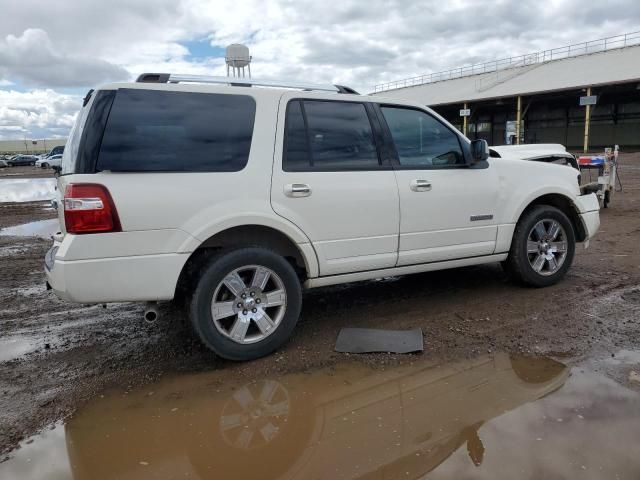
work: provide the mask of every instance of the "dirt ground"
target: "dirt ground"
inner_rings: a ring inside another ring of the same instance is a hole
[[[23,178],[46,177],[53,177],[52,170],[34,166],[18,166],[12,167],[0,168],[0,178]]]
[[[278,353],[254,362],[240,364],[222,361],[202,347],[193,337],[181,312],[170,304],[161,305],[161,319],[151,326],[143,322],[141,304],[95,306],[66,304],[44,289],[43,258],[51,241],[37,238],[0,236],[0,453],[6,454],[21,440],[57,420],[64,419],[109,386],[132,388],[174,373],[221,369],[232,378],[257,379],[270,375],[308,371],[340,361],[345,356],[332,351],[339,330],[345,326],[402,329],[421,327],[425,338],[424,359],[446,361],[501,351],[553,356],[569,364],[598,356],[610,356],[623,349],[637,349],[640,344],[640,215],[640,153],[622,157],[621,174],[624,190],[616,193],[609,208],[601,211],[601,230],[587,250],[580,249],[565,281],[547,289],[529,289],[512,284],[496,264],[307,291],[300,321],[291,341]],[[27,204],[0,204],[0,228],[55,216],[38,202]],[[359,355],[356,360],[382,368],[417,360],[418,355]],[[10,171],[28,176],[44,173],[28,167]],[[620,382],[628,382],[624,372],[612,372]]]

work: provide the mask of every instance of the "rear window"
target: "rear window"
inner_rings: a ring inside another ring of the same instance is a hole
[[[130,89],[119,89],[111,109],[102,140],[96,170],[125,171],[217,171],[221,172],[240,171],[247,164],[251,144],[256,106],[252,97],[244,95],[234,95]]]

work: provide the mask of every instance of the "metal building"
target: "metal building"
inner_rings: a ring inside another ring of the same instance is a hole
[[[0,140],[0,154],[36,154],[47,153],[57,146],[64,146],[66,143],[66,138],[57,138],[55,139],[36,139],[6,140]]]
[[[492,145],[516,143],[560,143],[575,151],[598,150],[618,143],[623,151],[640,150],[640,31],[539,52],[454,69],[377,85],[373,93],[387,97],[408,99],[429,105],[471,138],[484,138]]]

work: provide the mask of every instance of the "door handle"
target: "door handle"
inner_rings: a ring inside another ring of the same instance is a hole
[[[420,179],[415,179],[417,180],[412,180],[410,184],[410,189],[413,191],[418,192],[429,191],[433,188],[430,182],[426,180]]]
[[[307,197],[311,195],[311,189],[309,185],[305,184],[288,184],[284,186],[284,192],[286,196],[294,198]]]

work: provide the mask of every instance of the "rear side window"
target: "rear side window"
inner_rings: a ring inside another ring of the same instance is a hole
[[[214,171],[223,172],[238,171],[244,168],[248,160],[252,137],[256,107],[253,98],[245,95],[234,95],[130,89],[119,89],[113,103],[102,141],[96,170],[127,171]]]
[[[288,104],[285,135],[286,143],[283,167],[285,171],[317,170],[322,171],[377,169],[380,165],[378,154],[370,121],[364,103],[308,100],[294,100]]]
[[[294,171],[309,168],[310,164],[309,146],[306,131],[306,126],[302,111],[301,102],[297,101],[293,101],[288,103],[286,122],[286,164],[287,170],[292,170]]]

